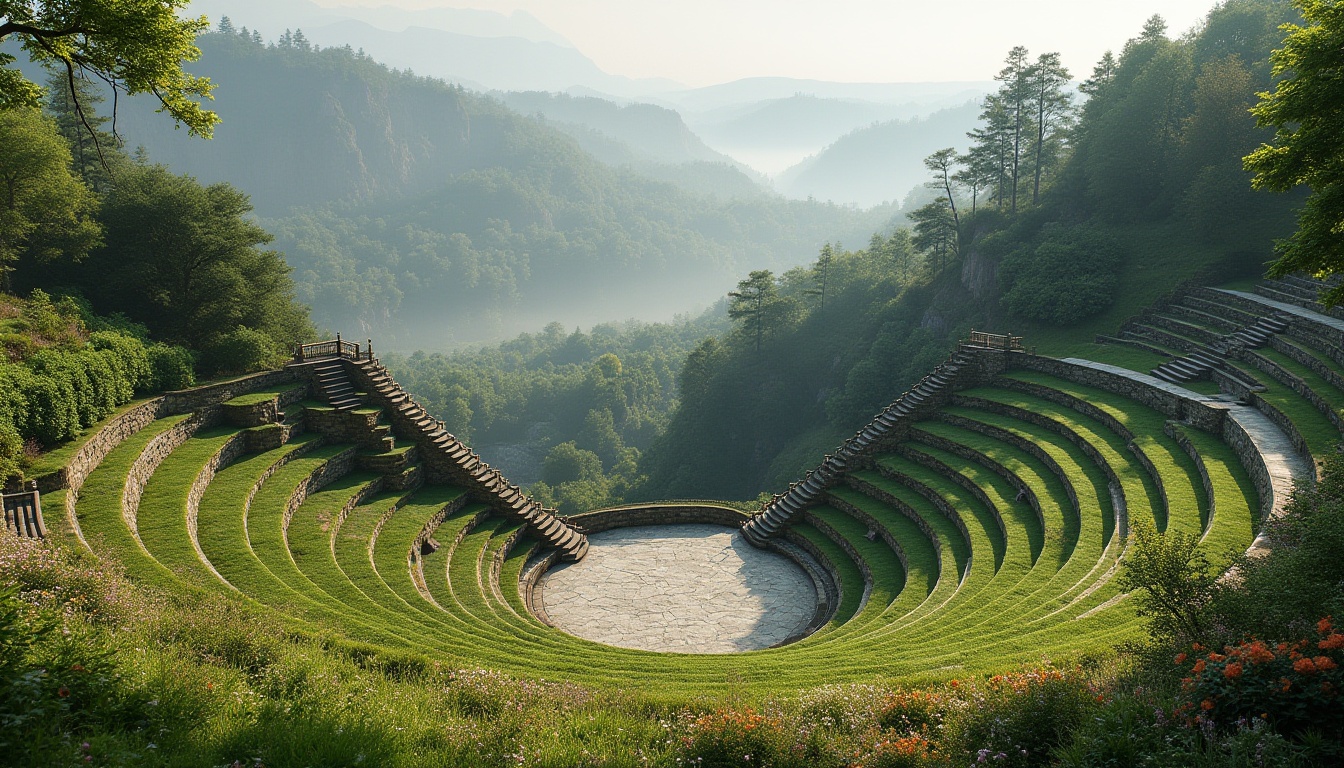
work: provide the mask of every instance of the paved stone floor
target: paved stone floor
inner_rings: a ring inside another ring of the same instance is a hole
[[[541,604],[553,625],[574,635],[609,645],[647,650],[698,653],[728,653],[769,647],[804,629],[813,616],[818,601],[810,576],[798,565],[785,557],[749,546],[736,530],[714,525],[677,525],[621,528],[589,535],[591,549],[582,561],[551,570],[540,581]]]

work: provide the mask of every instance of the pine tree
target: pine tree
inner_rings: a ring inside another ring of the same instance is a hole
[[[1031,132],[1030,117],[1027,109],[1031,99],[1030,63],[1027,48],[1015,45],[1010,51],[1005,61],[1005,66],[995,78],[1003,83],[998,92],[999,99],[1010,114],[1012,121],[1012,151],[1010,168],[1011,190],[1011,210],[1016,214],[1024,138]]]
[[[105,100],[101,91],[77,70],[68,72],[52,69],[47,82],[47,111],[54,119],[59,131],[71,148],[74,170],[88,186],[96,192],[105,191],[109,180],[109,170],[122,156],[120,149],[121,143],[114,134],[103,130],[110,118],[96,114],[96,107]]]
[[[1052,164],[1058,160],[1053,151],[1047,156],[1047,146],[1055,149],[1072,121],[1072,97],[1063,90],[1072,77],[1069,72],[1062,64],[1058,52],[1042,54],[1029,72],[1030,85],[1035,108],[1036,135],[1034,142],[1034,175],[1032,203],[1036,204],[1039,199],[1042,175],[1047,162]]]

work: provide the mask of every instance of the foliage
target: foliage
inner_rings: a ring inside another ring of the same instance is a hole
[[[151,373],[146,385],[147,391],[169,391],[187,388],[195,383],[194,368],[194,360],[190,351],[183,347],[160,344],[154,344],[146,350]]]
[[[79,260],[98,240],[99,228],[90,216],[97,203],[86,187],[70,170],[71,153],[52,122],[31,108],[0,109],[0,183],[7,192],[0,200],[0,267],[7,288],[9,273],[21,259],[39,267],[61,257],[74,261]]]
[[[1002,259],[999,278],[1004,290],[1003,299],[1005,306],[1017,315],[1057,325],[1069,325],[1104,310],[1114,301],[1120,260],[1117,245],[1102,232],[1094,228],[1047,225],[1032,242],[1020,246]]]
[[[1344,233],[1338,224],[1344,216],[1344,168],[1338,138],[1344,131],[1344,114],[1338,106],[1344,102],[1344,85],[1339,76],[1339,52],[1344,43],[1344,9],[1326,0],[1293,0],[1305,23],[1285,26],[1286,38],[1272,56],[1275,91],[1261,94],[1261,101],[1253,110],[1259,126],[1276,128],[1273,144],[1264,144],[1245,158],[1246,168],[1255,173],[1255,187],[1285,192],[1301,185],[1310,186],[1311,194],[1298,217],[1298,231],[1280,243],[1270,274],[1278,276],[1300,271],[1324,275],[1344,270]],[[1334,287],[1322,297],[1331,304],[1344,301],[1344,287]]]
[[[259,249],[271,236],[245,217],[252,210],[245,195],[226,184],[203,186],[189,177],[175,176],[161,166],[136,165],[121,172],[103,207],[106,244],[87,260],[80,282],[100,309],[116,311],[145,324],[157,339],[206,352],[210,370],[242,370],[272,362],[278,353],[311,333],[304,310],[295,304],[289,270],[278,252]]]
[[[1341,687],[1344,683],[1344,635],[1334,631],[1330,617],[1319,620],[1314,635],[1291,642],[1271,642],[1248,640],[1224,646],[1222,652],[1206,651],[1200,645],[1176,657],[1176,664],[1185,674],[1178,713],[1196,723],[1208,722],[1225,727],[1237,722],[1272,718],[1276,730],[1287,735],[1295,735],[1309,729],[1336,734],[1344,732],[1344,707],[1340,706]]]
[[[195,61],[201,53],[193,44],[195,35],[209,28],[204,17],[179,17],[178,11],[186,6],[185,0],[82,0],[73,3],[48,0],[0,0],[0,43],[12,37],[34,60],[60,66],[72,76],[90,74],[126,94],[151,93],[163,104],[161,108],[195,135],[209,137],[219,117],[201,107],[200,100],[209,98],[213,87],[208,79],[190,75],[182,70],[182,61]],[[16,60],[10,53],[0,53],[0,108],[37,107],[42,90],[9,66]]]
[[[1139,603],[1139,615],[1148,617],[1150,634],[1157,638],[1178,643],[1207,642],[1208,627],[1204,611],[1211,598],[1215,576],[1206,556],[1199,546],[1199,537],[1178,532],[1159,533],[1147,520],[1136,518],[1132,523],[1131,539],[1120,578],[1122,587],[1128,591],[1142,590],[1135,596]]]
[[[746,765],[772,766],[778,768],[787,766],[808,764],[797,751],[781,720],[748,707],[741,709],[720,709],[694,717],[686,724],[678,752],[680,759],[692,764],[721,768]]]
[[[948,755],[975,763],[1009,766],[1047,766],[1053,764],[1052,753],[1061,745],[1067,743],[1072,732],[1100,709],[1098,692],[1079,671],[1047,666],[997,675],[963,693],[963,704],[949,712],[944,738]]]

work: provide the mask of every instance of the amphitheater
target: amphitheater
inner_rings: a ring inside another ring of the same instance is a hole
[[[952,676],[1113,647],[1142,628],[1116,578],[1131,523],[1144,518],[1161,530],[1194,534],[1217,564],[1253,547],[1260,522],[1281,510],[1293,483],[1315,479],[1314,458],[1334,450],[1344,423],[1344,322],[1314,301],[1321,284],[1295,277],[1261,283],[1254,293],[1203,288],[1184,289],[1102,340],[1162,361],[1150,374],[1089,360],[1036,356],[1016,337],[978,333],[806,475],[753,514],[708,502],[662,502],[561,517],[540,506],[448,432],[391,378],[367,345],[338,340],[301,346],[285,368],[133,403],[87,433],[31,493],[6,496],[6,526],[20,535],[73,537],[99,555],[119,559],[135,579],[172,588],[218,590],[269,607],[299,628],[321,629],[353,643],[525,676],[684,693],[719,689],[737,679],[780,689],[883,676]]]

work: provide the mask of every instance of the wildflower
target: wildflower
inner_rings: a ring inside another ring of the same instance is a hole
[[[1336,668],[1336,664],[1331,658],[1324,656],[1319,656],[1314,658],[1314,663],[1317,670],[1322,672],[1331,670]]]
[[[1315,662],[1310,657],[1302,657],[1293,663],[1293,669],[1300,674],[1309,674],[1317,671]]]
[[[1329,636],[1319,642],[1318,647],[1323,650],[1332,650],[1344,648],[1344,634],[1336,633],[1332,632]]]
[[[1208,711],[1214,709],[1214,703],[1210,699],[1206,699],[1201,702],[1201,710]]]
[[[1243,671],[1242,665],[1234,662],[1226,665],[1223,672],[1225,677],[1232,679],[1239,677]]]
[[[1274,660],[1276,655],[1262,642],[1257,640],[1251,643],[1247,648],[1246,655],[1252,663],[1259,664]]]
[[[1209,654],[1208,655],[1208,660],[1215,662],[1222,662],[1226,657],[1222,654],[1214,652]]]
[[[62,698],[66,698],[71,694],[68,688],[64,686],[60,686],[57,691],[57,695]]]
[[[1282,684],[1280,692],[1288,692],[1292,684],[1290,679],[1284,677],[1279,679]]]
[[[1206,665],[1204,660],[1200,658],[1195,664],[1193,668],[1193,673],[1200,674],[1204,672]]]
[[[1186,653],[1182,652],[1177,655],[1174,663],[1178,665],[1182,664],[1186,661],[1187,657]]]
[[[1323,634],[1330,633],[1332,629],[1331,618],[1332,617],[1328,616],[1323,618],[1318,622],[1317,627],[1318,633]]]

